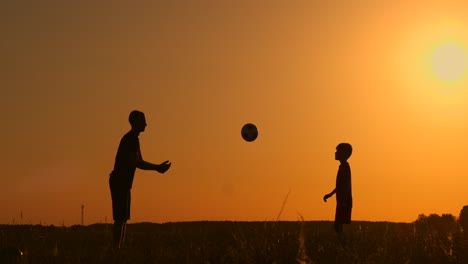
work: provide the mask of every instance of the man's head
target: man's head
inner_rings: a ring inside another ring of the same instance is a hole
[[[147,126],[145,117],[144,113],[136,110],[135,110],[131,112],[129,116],[129,121],[131,125],[132,129],[138,132],[142,132],[144,131],[146,126]]]
[[[335,160],[345,161],[351,156],[352,152],[352,147],[350,144],[346,143],[340,143],[336,148],[337,151],[335,153]]]

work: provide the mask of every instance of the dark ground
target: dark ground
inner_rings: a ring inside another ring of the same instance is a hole
[[[310,222],[293,221],[295,222],[188,222],[157,224],[147,223],[129,224],[124,249],[115,253],[110,246],[112,225],[106,224],[65,227],[30,225],[0,225],[0,263],[205,263],[244,263],[341,263],[445,263],[468,263],[468,240],[456,222],[434,223],[427,221],[417,221],[413,223],[369,222],[354,222],[344,228],[348,232],[349,247],[343,248],[339,243],[336,235],[333,230],[333,222],[326,221]],[[19,251],[23,252],[23,256],[19,256]]]

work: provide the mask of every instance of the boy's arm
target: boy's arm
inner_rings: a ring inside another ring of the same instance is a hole
[[[332,197],[336,192],[336,187],[331,193],[327,194],[323,197],[323,200],[326,202],[328,198]]]

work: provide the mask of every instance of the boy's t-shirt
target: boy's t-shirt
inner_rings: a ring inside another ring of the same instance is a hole
[[[336,193],[337,205],[341,206],[352,207],[352,202],[351,179],[351,172],[350,167],[348,162],[347,162],[340,164],[339,169],[337,174],[336,185]]]

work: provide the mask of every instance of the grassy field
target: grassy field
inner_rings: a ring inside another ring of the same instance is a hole
[[[112,237],[112,225],[106,224],[67,227],[19,225],[0,225],[0,263],[214,263],[365,263],[468,263],[468,240],[456,222],[434,222],[421,220],[413,223],[367,222],[357,222],[345,227],[350,244],[347,248],[342,248],[333,229],[333,223],[327,221],[309,222],[188,222],[159,224],[141,223],[128,225],[125,248],[119,252],[113,252],[110,244]],[[16,249],[23,251],[24,256],[13,256]]]

